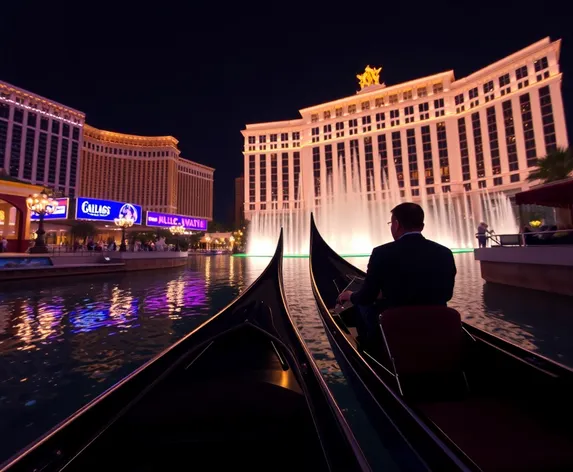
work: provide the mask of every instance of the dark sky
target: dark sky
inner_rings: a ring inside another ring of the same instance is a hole
[[[299,118],[298,109],[354,94],[358,87],[355,77],[367,64],[383,67],[381,79],[389,85],[450,69],[460,78],[546,36],[563,39],[561,59],[567,117],[572,116],[573,86],[573,26],[557,2],[511,4],[504,2],[469,2],[469,7],[461,7],[458,2],[403,2],[393,8],[382,2],[331,2],[319,7],[312,3],[268,2],[252,7],[243,2],[157,1],[147,8],[143,2],[57,2],[13,1],[0,9],[0,79],[86,112],[88,123],[102,129],[145,135],[172,135],[179,139],[183,157],[215,167],[215,220],[232,220],[234,178],[242,174],[243,167],[241,130],[245,124]]]

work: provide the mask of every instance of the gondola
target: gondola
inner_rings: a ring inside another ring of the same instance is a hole
[[[432,348],[436,351],[451,349],[449,343],[439,344],[440,334],[423,320],[424,310],[431,317],[431,307],[415,307],[416,315],[411,318],[412,308],[393,311],[389,318],[394,322],[400,313],[408,315],[402,324],[417,319],[421,326],[414,323],[406,327],[406,335],[399,339],[393,338],[392,325],[384,323],[386,311],[380,318],[380,346],[360,345],[353,321],[354,307],[336,307],[337,294],[348,287],[355,291],[367,275],[336,254],[323,239],[311,216],[310,270],[312,287],[320,314],[336,358],[377,431],[382,437],[393,438],[397,457],[409,450],[426,469],[441,471],[455,470],[526,471],[573,470],[573,370],[520,347],[469,324],[461,322],[458,315],[456,332],[462,342],[456,353],[459,369],[429,371],[416,372],[415,363],[427,364],[426,359],[409,360],[403,346],[412,346],[412,340],[432,346],[435,336],[439,342]],[[415,366],[404,376],[403,366],[409,362]],[[398,440],[392,436],[391,430],[398,434]]]
[[[206,470],[303,470],[364,471],[371,470],[288,313],[282,283],[282,231],[276,251],[268,266],[255,282],[227,307],[182,339],[98,397],[37,441],[0,467],[1,472],[114,470],[129,471]]]

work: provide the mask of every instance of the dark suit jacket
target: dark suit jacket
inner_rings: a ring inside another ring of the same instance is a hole
[[[374,302],[381,290],[385,301],[384,305],[389,307],[411,305],[445,305],[452,298],[456,272],[456,268],[453,255],[450,249],[426,239],[420,234],[407,234],[398,240],[375,248],[372,253],[369,261],[366,278],[361,289],[352,295],[351,302],[355,305],[368,305]]]

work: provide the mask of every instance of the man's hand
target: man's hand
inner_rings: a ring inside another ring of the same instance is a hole
[[[349,290],[347,290],[339,294],[337,301],[339,304],[343,304],[347,301],[349,301],[353,292]]]

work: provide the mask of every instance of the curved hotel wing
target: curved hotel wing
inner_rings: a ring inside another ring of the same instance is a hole
[[[172,214],[187,215],[212,220],[213,210],[213,169],[209,167],[181,158],[177,139],[171,136],[149,137],[132,135],[100,130],[86,124],[84,128],[84,138],[80,179],[80,195],[87,197],[133,203],[143,206],[144,210]]]
[[[559,69],[560,42],[546,38],[467,77],[457,80],[450,71],[392,86],[372,85],[349,97],[300,110],[302,118],[297,120],[247,125],[244,131],[245,215],[248,220],[254,212],[318,205],[326,194],[330,175],[340,166],[360,179],[359,186],[362,192],[373,193],[385,189],[388,181],[404,199],[416,200],[419,196],[451,192],[514,191],[529,187],[526,179],[535,160],[558,146],[568,146],[561,90],[562,76]]]

